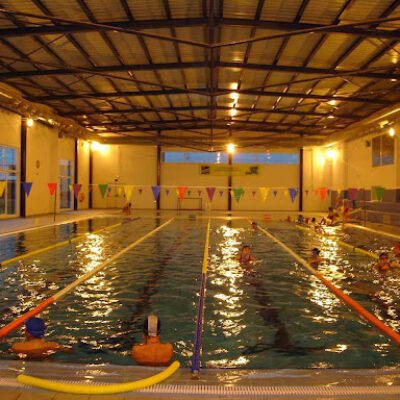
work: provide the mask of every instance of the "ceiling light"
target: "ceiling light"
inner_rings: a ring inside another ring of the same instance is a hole
[[[231,154],[232,154],[236,151],[235,150],[236,145],[232,143],[229,143],[227,146],[227,152]]]
[[[229,110],[230,116],[233,117],[237,114],[237,109],[233,108]]]
[[[395,134],[395,129],[392,127],[390,128],[388,134],[389,132],[389,136],[393,137]]]
[[[331,114],[330,116],[329,114],[327,118],[330,119],[334,119],[335,117],[335,116]]]
[[[334,149],[327,149],[325,153],[326,157],[331,158],[329,159],[333,159],[337,158],[337,151]]]
[[[333,106],[336,105],[337,101],[335,100],[330,100],[328,103]]]
[[[27,125],[28,127],[32,127],[34,124],[34,120],[31,118],[30,117],[27,121]]]

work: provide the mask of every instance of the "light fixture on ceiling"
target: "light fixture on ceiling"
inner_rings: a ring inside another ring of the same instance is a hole
[[[227,146],[227,152],[231,154],[232,154],[236,151],[235,150],[236,145],[232,143],[229,143]]]
[[[389,136],[394,137],[395,135],[395,129],[392,127],[390,127],[388,132]]]
[[[27,125],[28,127],[32,127],[34,124],[34,120],[32,118],[28,118],[27,121]]]

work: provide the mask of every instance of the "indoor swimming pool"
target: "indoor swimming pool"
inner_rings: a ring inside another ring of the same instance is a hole
[[[253,230],[246,218],[221,218],[211,218],[201,364],[210,368],[265,369],[290,368],[378,368],[400,366],[398,345],[359,316],[331,292],[318,279],[296,262],[292,256],[259,230]],[[208,218],[181,216],[159,230],[41,313],[48,326],[46,338],[72,348],[72,353],[55,353],[51,359],[62,363],[107,364],[134,365],[130,355],[133,344],[140,342],[142,321],[150,313],[158,314],[162,322],[161,341],[173,343],[175,358],[188,368],[193,353],[202,265]],[[0,271],[0,288],[3,295],[0,307],[0,328],[4,326],[169,219],[167,214],[152,218],[132,218],[110,229],[86,235],[79,240],[32,256],[5,266]],[[373,270],[375,259],[340,245],[336,238],[375,253],[392,250],[396,239],[379,236],[350,227],[330,229],[328,239],[296,228],[294,223],[258,220],[258,223],[304,259],[309,259],[311,248],[318,247],[326,262],[317,268],[321,274],[395,331],[399,330],[400,270],[382,277]],[[114,218],[106,218],[38,230],[0,238],[2,261],[55,243],[121,222]],[[23,340],[23,328],[8,335],[7,342],[0,344],[0,359],[11,359],[15,357],[6,352],[10,344]],[[234,258],[246,243],[257,260],[247,266],[239,264]]]

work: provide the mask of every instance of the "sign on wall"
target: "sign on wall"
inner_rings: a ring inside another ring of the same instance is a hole
[[[251,165],[243,164],[237,165],[215,164],[200,164],[200,175],[221,176],[242,176],[259,175],[259,165]]]

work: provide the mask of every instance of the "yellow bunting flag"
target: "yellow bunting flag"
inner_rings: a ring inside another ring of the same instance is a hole
[[[259,189],[263,202],[266,202],[270,189],[271,188],[265,187],[260,187]]]
[[[290,192],[286,189],[285,188],[284,193],[285,197],[288,197],[289,193]]]
[[[2,197],[4,193],[6,185],[6,182],[5,181],[1,181],[0,184],[0,197]]]
[[[120,196],[121,197],[123,192],[123,188],[122,187],[118,187],[118,196]]]
[[[339,189],[337,191],[337,195],[340,196],[342,191],[343,190]]]
[[[124,185],[124,188],[126,199],[128,202],[131,200],[132,195],[134,187],[133,185]]]
[[[70,191],[72,190],[73,186],[71,185],[68,186],[68,187]]]

